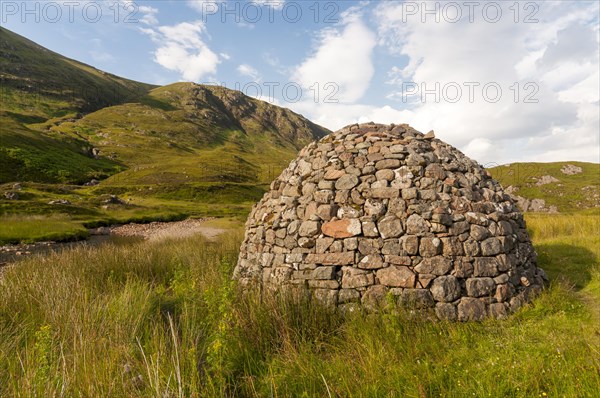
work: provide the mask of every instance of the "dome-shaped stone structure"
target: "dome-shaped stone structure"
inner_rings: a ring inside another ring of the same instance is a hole
[[[517,309],[541,289],[546,278],[545,273],[536,266],[536,255],[526,231],[523,218],[511,198],[484,168],[453,147],[435,138],[433,132],[423,135],[407,125],[385,125],[369,123],[349,126],[308,145],[271,185],[271,189],[253,209],[246,224],[246,233],[234,275],[241,283],[276,289],[284,287],[298,289],[327,305],[350,309],[361,305],[369,309],[384,305],[392,298],[401,306],[433,312],[442,320],[478,320],[488,316],[501,318]]]

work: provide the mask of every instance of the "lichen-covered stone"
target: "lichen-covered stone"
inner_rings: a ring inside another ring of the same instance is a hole
[[[358,267],[364,269],[377,269],[381,268],[385,266],[385,264],[384,260],[381,255],[377,254],[372,254],[363,257],[358,264]]]
[[[331,265],[344,265],[353,264],[355,256],[353,252],[340,252],[342,253],[334,252],[336,253],[307,254],[305,261],[308,263],[314,263],[319,264],[324,266]]]
[[[381,269],[377,273],[377,278],[379,279],[380,283],[386,286],[393,287],[413,288],[415,286],[416,276],[414,272],[409,269],[411,268],[404,266],[395,266],[394,265]]]
[[[466,286],[467,294],[472,297],[477,297],[488,296],[494,293],[496,285],[493,279],[488,277],[481,278],[470,278],[466,280]]]
[[[435,306],[435,302],[431,293],[430,289],[404,289],[400,298],[400,302],[404,307],[421,309],[428,308]]]
[[[457,307],[458,317],[458,321],[479,321],[485,318],[486,314],[486,310],[485,303],[480,299],[475,298],[463,297],[460,301]]]
[[[481,277],[485,276],[489,277],[493,277],[498,275],[498,260],[494,257],[479,257],[474,259],[474,276]]]
[[[498,254],[502,252],[502,245],[500,239],[495,237],[491,237],[481,242],[481,251],[483,256],[493,256]]]
[[[390,238],[398,237],[402,235],[404,231],[401,220],[393,216],[389,216],[384,218],[378,223],[377,227],[379,231],[380,236],[385,239]]]
[[[361,233],[361,224],[359,220],[355,219],[344,219],[340,220],[324,223],[322,227],[323,234],[335,238],[346,238],[358,235]]]
[[[371,286],[367,289],[362,297],[362,303],[364,307],[368,310],[372,311],[377,310],[384,308],[387,304],[387,294],[389,290],[386,286],[380,285]]]
[[[431,134],[423,135],[407,125],[391,126],[369,123],[347,127],[305,147],[291,164],[271,185],[271,189],[252,210],[246,225],[246,233],[234,274],[242,286],[263,285],[265,291],[280,289],[295,292],[346,312],[354,311],[361,307],[376,311],[385,307],[390,301],[414,310],[433,312],[442,320],[478,321],[488,316],[503,318],[516,310],[540,291],[547,277],[536,265],[536,255],[527,233],[523,219],[512,200],[481,166]]]
[[[403,245],[403,249],[410,255],[416,255],[418,254],[419,246],[419,238],[416,236],[405,236],[403,237],[402,237],[401,241]]]
[[[353,289],[343,288],[344,289],[340,289],[338,296],[338,301],[341,305],[342,304],[353,302],[359,302],[361,297],[359,292],[357,290]]]
[[[456,306],[451,303],[438,302],[435,307],[435,312],[437,317],[442,320],[451,321],[457,321],[457,311]]]
[[[435,279],[431,288],[431,292],[435,300],[441,302],[451,302],[459,298],[461,294],[461,289],[459,283],[455,277],[450,275],[442,276]]]
[[[342,274],[342,288],[348,289],[353,288],[358,288],[373,285],[374,283],[374,274],[370,272],[351,267],[344,267]]]
[[[345,174],[336,181],[335,185],[335,189],[338,190],[348,190],[354,188],[359,183],[359,179],[357,176],[349,174]]]
[[[408,218],[406,222],[406,229],[408,234],[415,235],[423,234],[428,231],[429,228],[427,222],[420,215],[416,214],[411,214]]]
[[[489,315],[497,319],[505,319],[507,316],[506,304],[504,303],[494,303],[489,305]]]
[[[422,237],[420,243],[419,254],[423,257],[432,257],[442,253],[442,242],[440,238],[434,237]]]
[[[425,258],[414,268],[417,272],[425,274],[444,275],[448,273],[452,269],[453,265],[451,260],[445,257],[441,256],[437,256],[435,257]]]
[[[299,229],[299,235],[304,237],[309,236],[315,236],[319,230],[319,223],[315,221],[306,221],[301,224],[301,225]]]

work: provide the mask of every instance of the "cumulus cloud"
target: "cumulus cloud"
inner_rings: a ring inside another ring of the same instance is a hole
[[[532,17],[538,19],[538,23],[522,23],[531,10],[521,10],[519,23],[515,23],[510,2],[501,3],[503,17],[494,24],[482,17],[481,9],[473,14],[473,21],[463,12],[462,19],[449,23],[449,15],[425,15],[427,22],[423,23],[421,14],[408,16],[404,7],[409,3],[387,2],[375,6],[370,20],[355,12],[344,15],[342,25],[323,31],[315,51],[295,71],[294,77],[306,87],[316,81],[339,81],[341,104],[316,103],[308,99],[290,105],[295,110],[333,130],[355,122],[409,123],[421,131],[435,130],[437,136],[460,148],[483,164],[505,163],[516,161],[550,161],[569,160],[600,161],[599,41],[598,2],[535,2],[539,7]],[[365,98],[373,73],[371,32],[363,20],[376,21],[378,51],[387,53],[386,61],[397,60],[394,65],[386,64],[385,69],[377,71],[382,75],[382,89],[373,99],[372,92]],[[427,2],[428,9],[433,9],[435,2]],[[418,7],[425,7],[425,2],[417,2]]]
[[[285,4],[285,0],[251,0],[251,2],[261,6],[266,6],[271,7],[274,9],[279,10],[283,8]]]
[[[243,3],[238,3],[238,5],[229,5],[229,6],[225,4],[227,0],[188,0],[187,2],[188,6],[201,13],[205,13],[209,14],[218,13],[220,8],[226,7],[229,9],[235,9],[235,7],[240,7],[237,9],[241,9],[244,5]],[[276,10],[281,10],[285,5],[285,0],[251,0],[246,3],[251,3],[256,6],[261,6],[270,7]]]
[[[307,98],[303,100],[295,103],[287,103],[283,106],[288,106],[295,111],[308,117],[314,122],[331,130],[337,130],[347,125],[355,123],[364,123],[372,121],[380,123],[396,123],[407,120],[412,115],[412,111],[396,109],[390,106],[379,107],[372,105],[355,103],[357,104],[328,103],[321,101],[314,101],[314,99]]]
[[[409,109],[408,122],[423,130],[435,129],[441,137],[483,162],[491,159],[503,162],[522,159],[533,160],[549,159],[548,154],[565,156],[553,160],[570,159],[569,154],[577,153],[580,159],[598,161],[598,114],[587,107],[598,109],[598,5],[589,3],[541,2],[535,16],[540,23],[515,23],[508,4],[503,6],[503,18],[493,24],[475,13],[473,22],[464,16],[459,22],[449,23],[443,19],[448,15],[438,15],[439,23],[432,21],[435,16],[427,15],[429,22],[422,23],[422,13],[409,17],[403,3],[384,3],[375,10],[378,22],[379,43],[391,53],[408,58],[408,64],[395,66],[390,72],[388,98],[396,100],[396,107]],[[453,89],[444,93],[444,88],[453,88],[456,84],[463,89],[456,102]],[[471,99],[467,85],[476,82]],[[419,88],[413,97],[407,94],[414,90],[413,82]],[[503,91],[496,97],[496,86]],[[554,142],[561,142],[557,149],[553,149]],[[491,83],[486,94],[484,86]],[[586,150],[583,146],[596,143]],[[428,95],[423,89],[433,91]]]
[[[158,46],[154,53],[154,58],[155,62],[168,69],[180,73],[184,80],[198,81],[205,76],[215,74],[217,70],[218,65],[221,61],[218,55],[211,50],[205,43],[202,37],[205,32],[205,25],[200,21],[186,22],[171,26],[160,26],[154,29],[146,28],[141,29],[145,34],[149,35]]]
[[[259,82],[263,79],[261,75],[256,69],[251,66],[247,64],[242,64],[237,67],[237,71],[243,76],[248,77],[253,81],[255,82]]]
[[[158,23],[157,15],[158,13],[158,9],[153,7],[147,6],[139,6],[138,12],[139,11],[142,15],[142,17],[138,21],[146,25],[154,25]]]
[[[337,98],[340,102],[353,103],[360,99],[365,93],[369,86],[374,73],[374,68],[372,60],[372,53],[376,43],[376,36],[363,22],[361,18],[355,14],[345,14],[343,21],[339,27],[325,29],[320,32],[317,45],[313,53],[302,62],[293,72],[292,79],[305,89],[310,90],[316,83],[321,89],[328,83],[333,83],[338,87]]]

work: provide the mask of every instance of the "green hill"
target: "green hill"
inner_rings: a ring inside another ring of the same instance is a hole
[[[108,106],[137,100],[155,86],[126,79],[99,70],[51,51],[19,35],[0,27],[0,82],[3,98],[2,104],[4,112],[25,122],[56,117],[61,117],[79,112],[90,112]]]
[[[104,159],[95,160],[88,142],[76,136],[65,138],[55,137],[34,126],[39,123],[58,124],[62,121],[78,117],[84,112],[90,112],[108,106],[141,98],[154,86],[125,79],[106,73],[48,50],[4,28],[0,28],[0,156],[0,181],[81,182],[94,178],[101,178],[114,173],[118,163]]]
[[[5,29],[0,28],[0,82],[3,98],[0,108],[2,146],[0,150],[0,182],[20,181],[80,183],[117,174],[110,182],[119,185],[135,183],[143,184],[205,182],[257,182],[265,173],[270,174],[284,167],[300,148],[312,140],[327,134],[327,130],[290,111],[246,96],[239,92],[219,87],[182,83],[158,87],[121,78],[59,55]]]
[[[128,167],[126,171],[114,176],[106,182],[114,185],[149,184],[177,184],[200,182],[224,182],[247,183],[268,182],[270,173],[283,169],[300,148],[316,138],[325,135],[328,131],[292,112],[246,96],[239,92],[215,86],[204,86],[191,83],[178,83],[154,89],[139,102],[104,108],[75,121],[50,127],[49,133],[72,137],[83,137],[97,148],[101,154]]]
[[[546,211],[553,205],[560,212],[570,212],[600,208],[600,164],[580,162],[556,162],[554,163],[514,163],[489,169],[493,176],[501,182],[504,187],[516,195],[531,201],[536,199],[544,201],[545,205],[541,211]]]
[[[134,220],[172,219],[186,216],[244,214],[252,203],[260,198],[271,180],[294,158],[301,146],[330,132],[291,111],[251,98],[237,91],[215,86],[180,83],[159,87],[121,78],[57,54],[5,29],[0,27],[0,216],[7,230],[0,230],[0,241],[32,236],[26,231],[55,221],[57,225],[73,224],[79,236],[82,227]],[[15,228],[19,233],[7,232],[15,223],[27,226]],[[111,195],[119,195],[122,199],[111,199]]]

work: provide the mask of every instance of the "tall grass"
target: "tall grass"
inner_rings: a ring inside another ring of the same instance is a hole
[[[306,302],[271,294],[261,299],[252,292],[241,292],[230,278],[241,236],[234,232],[214,243],[199,238],[111,247],[81,248],[48,257],[28,259],[5,271],[0,283],[0,397],[88,396],[93,397],[354,396],[461,397],[466,396],[527,397],[542,396],[593,397],[600,382],[598,313],[600,296],[593,286],[598,286],[599,245],[574,246],[564,241],[568,236],[557,234],[539,242],[548,254],[540,256],[542,265],[554,276],[551,286],[535,302],[506,321],[457,324],[419,320],[409,314],[350,315],[345,318]],[[564,277],[559,277],[564,262],[576,264]],[[557,260],[560,244],[572,248]],[[528,223],[533,230],[542,227],[543,219]]]
[[[561,240],[568,239],[577,240],[596,237],[600,236],[600,208],[585,212],[572,214],[553,214],[527,213],[526,218],[531,238],[535,241],[556,239]]]
[[[594,295],[596,299],[600,299],[600,267],[598,266],[600,257],[600,212],[598,208],[578,214],[527,214],[526,218],[528,229],[536,248],[542,266],[554,280],[558,280],[569,285],[575,290]],[[596,307],[596,314],[600,315],[600,308]]]

